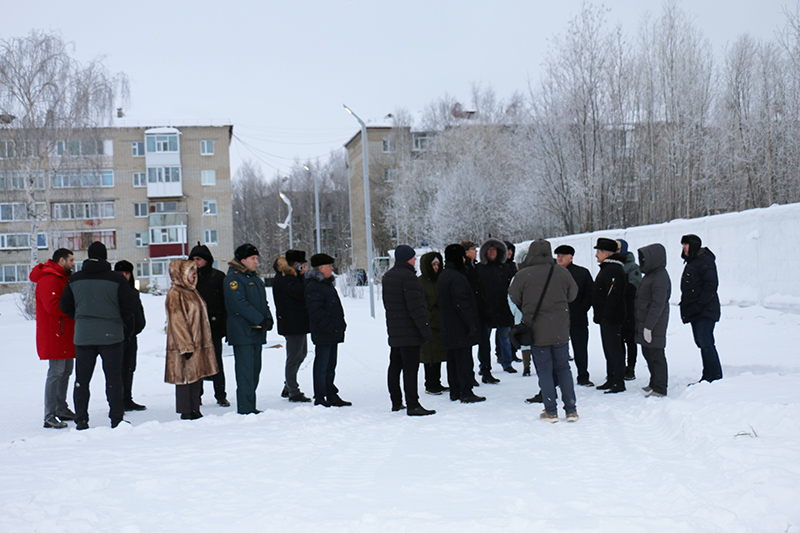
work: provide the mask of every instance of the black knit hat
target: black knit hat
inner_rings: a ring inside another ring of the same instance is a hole
[[[196,257],[203,259],[208,263],[213,263],[214,259],[209,249],[206,245],[201,245],[198,241],[198,244],[193,247],[188,257],[189,260],[192,260]]]
[[[94,259],[107,260],[107,249],[105,245],[98,241],[94,241],[88,248],[88,259]]]
[[[323,253],[319,253],[311,256],[311,265],[313,269],[319,266],[327,265],[331,265],[335,262],[334,258],[328,255]]]
[[[617,241],[613,239],[603,238],[598,238],[596,246],[593,248],[606,251],[613,253],[611,254],[616,253],[618,249],[618,245]]]
[[[287,262],[290,266],[296,263],[303,263],[307,262],[306,257],[306,252],[301,250],[296,250],[290,249],[285,252],[285,257]]]
[[[574,248],[572,246],[566,245],[559,245],[554,251],[555,254],[572,255],[574,256],[575,252]]]
[[[253,256],[254,255],[258,257],[259,253],[255,246],[249,243],[245,243],[236,248],[235,253],[235,258],[240,261],[243,259]]]
[[[692,234],[688,234],[681,237],[681,244],[686,244],[695,245],[699,248],[702,244],[701,238],[699,236]]]
[[[445,260],[447,264],[454,264],[458,268],[462,268],[466,257],[466,251],[461,244],[451,244],[446,247],[444,252]]]

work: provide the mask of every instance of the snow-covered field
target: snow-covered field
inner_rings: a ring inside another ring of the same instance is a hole
[[[280,398],[284,349],[265,349],[258,404],[263,414],[243,416],[216,406],[208,383],[201,421],[180,421],[174,410],[174,387],[164,383],[163,297],[143,295],[149,325],[140,337],[139,365],[134,382],[135,398],[149,409],[126,415],[131,424],[109,429],[102,371],[98,367],[92,385],[90,431],[42,429],[43,388],[47,365],[36,358],[33,323],[20,318],[13,295],[0,296],[0,338],[3,342],[0,387],[0,532],[108,531],[121,532],[184,531],[546,531],[800,531],[800,350],[800,315],[757,307],[726,306],[716,331],[725,379],[686,387],[700,377],[701,363],[688,326],[681,325],[673,308],[667,350],[670,372],[669,397],[645,400],[642,390],[649,376],[640,354],[636,379],[623,394],[604,395],[598,390],[577,387],[580,422],[549,424],[537,420],[541,407],[522,401],[537,392],[537,378],[496,372],[503,382],[475,390],[489,399],[475,406],[450,402],[447,396],[422,395],[422,404],[439,412],[432,417],[414,418],[391,412],[385,381],[388,352],[381,302],[377,319],[370,319],[368,299],[344,299],[349,327],[340,352],[337,379],[342,397],[353,402],[353,408],[327,408],[291,404]],[[605,369],[597,329],[590,330],[590,373],[600,383]],[[312,393],[312,355],[301,369],[300,382],[307,395]],[[224,357],[230,397],[234,400],[233,357]],[[270,342],[282,340],[273,331]]]

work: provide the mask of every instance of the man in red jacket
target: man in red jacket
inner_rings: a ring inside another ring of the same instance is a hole
[[[35,294],[36,306],[36,333],[37,351],[40,359],[50,361],[45,388],[45,408],[44,427],[59,429],[67,427],[65,420],[74,420],[75,415],[69,408],[66,401],[67,390],[70,376],[74,367],[75,349],[73,339],[75,322],[61,311],[59,304],[60,299],[74,266],[74,258],[71,250],[60,248],[54,252],[53,258],[45,263],[36,265],[28,278],[37,285]]]

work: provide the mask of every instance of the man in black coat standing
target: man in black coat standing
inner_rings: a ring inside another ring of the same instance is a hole
[[[278,258],[273,267],[276,273],[272,283],[273,296],[276,309],[278,333],[286,338],[285,384],[281,395],[292,402],[306,403],[312,401],[300,390],[297,378],[297,373],[307,354],[307,335],[310,331],[309,320],[305,302],[303,277],[308,269],[305,252],[301,250],[287,250],[285,254]]]
[[[617,393],[625,391],[624,376],[625,363],[621,337],[621,328],[625,318],[625,302],[624,298],[626,282],[626,277],[623,267],[624,258],[616,252],[618,247],[616,240],[604,238],[598,238],[596,247],[596,257],[600,265],[600,271],[595,279],[592,300],[592,305],[594,309],[594,322],[600,325],[601,337],[604,354],[606,359],[607,373],[606,381],[596,388],[607,393]]]
[[[133,376],[136,368],[138,345],[137,336],[144,328],[146,324],[145,316],[138,289],[136,289],[133,264],[126,260],[121,260],[115,264],[114,271],[121,272],[128,282],[136,301],[134,320],[134,329],[133,334],[126,338],[123,344],[122,374],[123,380],[123,395],[125,411],[139,411],[146,410],[146,406],[134,402],[132,398],[132,388]]]
[[[490,375],[490,367],[485,366],[491,362],[490,351],[491,330],[496,328],[501,352],[501,363],[505,371],[509,373],[516,373],[516,369],[512,366],[513,354],[508,335],[510,327],[514,325],[514,319],[508,304],[508,288],[515,272],[505,266],[507,259],[507,249],[505,243],[497,239],[490,238],[481,245],[480,253],[481,261],[476,267],[485,295],[489,320],[481,325],[481,339],[479,345],[479,359],[481,363],[481,372],[482,376]]]
[[[696,235],[690,234],[682,237],[681,242],[683,248],[682,257],[686,263],[681,279],[681,293],[680,310],[683,323],[690,323],[696,345],[700,348],[703,365],[702,381],[711,382],[722,378],[722,370],[713,334],[714,329],[721,316],[721,309],[718,294],[718,277],[714,254],[707,247],[702,247],[702,240]]]
[[[433,333],[428,322],[426,304],[421,283],[417,277],[414,266],[416,261],[415,252],[409,245],[399,245],[395,250],[395,265],[385,273],[382,280],[383,302],[385,308],[390,356],[388,371],[388,385],[393,411],[403,410],[400,374],[403,373],[403,387],[409,416],[421,416],[435,414],[435,410],[428,410],[420,405],[417,386],[420,355],[420,346],[430,341]]]
[[[588,363],[588,337],[589,333],[587,313],[592,306],[593,282],[591,274],[589,270],[573,263],[573,258],[575,251],[573,247],[568,245],[560,245],[555,250],[557,265],[567,268],[578,286],[578,296],[569,304],[570,318],[570,339],[577,371],[577,385],[590,387],[595,385],[589,380]]]
[[[219,406],[224,407],[229,407],[231,403],[227,400],[225,375],[222,359],[222,338],[226,336],[227,318],[224,295],[224,286],[225,274],[221,271],[213,268],[214,259],[208,247],[199,243],[190,252],[188,259],[194,261],[197,268],[197,278],[196,289],[206,304],[218,369],[217,374],[207,378],[213,382],[215,397]],[[202,381],[201,383],[201,397],[202,395]]]
[[[477,248],[474,242],[467,240],[463,240],[459,243],[465,251],[466,257],[463,273],[466,277],[473,293],[480,321],[481,328],[488,324],[491,321],[485,289],[476,267],[476,261],[478,253]],[[482,329],[479,329],[479,348],[478,352],[479,368],[483,383],[496,384],[501,381],[491,374],[491,357],[488,351],[484,353],[480,348],[480,336]],[[474,385],[477,385],[477,381],[474,381]]]
[[[474,378],[473,373],[472,347],[479,342],[480,320],[474,294],[466,275],[466,265],[467,257],[464,247],[458,244],[451,244],[445,248],[445,268],[437,282],[441,320],[442,344],[447,353],[447,367],[451,401],[459,400],[463,403],[474,403],[484,401],[485,397],[475,395],[472,390]]]

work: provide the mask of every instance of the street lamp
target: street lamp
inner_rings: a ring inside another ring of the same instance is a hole
[[[318,181],[316,173],[311,170],[307,165],[304,165],[304,169],[306,169],[312,176],[314,180],[315,209],[316,225],[316,252],[321,254],[320,233],[320,219],[319,200]]]
[[[289,232],[289,248],[292,249],[293,247],[292,219],[292,205],[290,199],[281,192],[279,194],[282,200],[287,204],[288,208],[288,213],[287,217],[283,223],[277,223],[278,227],[285,230],[288,226]]]
[[[205,230],[205,217],[211,214],[210,212],[210,208],[206,207],[206,209],[205,207],[201,216],[202,238],[203,245],[206,245],[207,243],[206,235]]]
[[[373,267],[371,225],[371,217],[369,179],[368,154],[367,143],[367,128],[365,122],[359,117],[349,108],[343,104],[344,109],[358,121],[361,126],[362,142],[363,175],[364,183],[365,207],[366,236],[368,268],[366,269],[367,273],[367,283],[369,287],[370,301],[370,313],[372,318],[375,318],[374,290],[372,280],[372,271]]]

